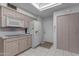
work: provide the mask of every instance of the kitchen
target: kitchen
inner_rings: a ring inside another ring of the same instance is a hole
[[[78,44],[79,40],[78,41],[79,35],[78,37],[79,31],[78,24],[79,20],[78,22],[79,16],[79,3],[0,3],[0,56],[72,56],[79,55],[79,48]]]
[[[37,19],[32,16],[31,17],[22,13],[21,14],[22,10],[18,8],[17,8],[14,6],[8,3],[8,4],[5,5],[9,7],[1,6],[0,7],[0,28],[1,26],[0,31],[0,55],[5,55],[5,56],[9,55],[13,56],[11,55],[16,55],[24,51],[25,50],[26,50],[32,47],[34,47],[36,46],[32,46],[32,44],[36,45],[37,44],[32,43],[32,37],[33,39],[32,33],[29,31],[29,27],[32,22],[32,24],[33,28],[37,23],[40,23],[36,20]],[[36,29],[37,33],[39,32],[37,31],[40,30],[35,28],[33,29],[32,27],[33,30]],[[35,18],[36,21],[34,21]],[[38,42],[37,45],[39,44]],[[35,22],[36,24],[34,24]],[[12,7],[14,8],[11,8]],[[18,11],[19,10],[21,11]]]

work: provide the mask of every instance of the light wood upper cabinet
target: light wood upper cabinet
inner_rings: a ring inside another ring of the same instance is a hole
[[[29,27],[31,23],[33,20],[31,17],[27,17],[25,20],[24,28],[25,26],[25,28]]]
[[[2,8],[2,15],[5,16],[11,16],[15,18],[16,16],[16,12],[10,9],[3,7]]]
[[[12,17],[7,17],[6,20],[6,26],[10,26],[17,27],[24,27],[24,21],[17,19],[16,19]]]
[[[15,19],[16,20],[21,20],[23,22],[21,23],[25,22],[23,23],[25,24],[20,24],[24,26],[21,26],[25,28],[29,27],[30,22],[32,19],[32,18],[28,16],[18,12],[15,10],[5,7],[0,7],[0,27],[6,27],[7,26],[6,23],[7,17],[11,17]]]
[[[12,26],[19,27],[24,27],[24,19],[23,18],[25,17],[21,16],[23,15],[13,10],[6,8],[2,7],[2,24],[4,27],[6,26],[10,26],[14,27]],[[11,19],[11,23],[10,21]]]
[[[24,21],[24,26],[26,29],[29,25],[28,20],[29,20],[28,16]]]

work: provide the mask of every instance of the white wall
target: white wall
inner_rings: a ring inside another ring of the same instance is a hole
[[[46,17],[42,20],[43,28],[43,41],[52,42],[53,42],[53,16],[48,16],[50,17]]]
[[[62,15],[73,13],[79,12],[79,7],[73,7],[69,8],[59,11],[54,12],[53,17],[53,37],[55,45],[56,45],[57,39],[57,16]]]

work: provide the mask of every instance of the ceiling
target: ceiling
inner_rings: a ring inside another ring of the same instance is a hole
[[[40,11],[43,11],[51,8],[54,7],[61,5],[63,3],[31,3],[32,5]]]
[[[64,3],[61,5],[56,6],[45,10],[44,11],[40,11],[36,8],[30,3],[11,3],[14,5],[20,8],[21,8],[26,11],[36,16],[45,17],[52,15],[54,11],[58,11],[63,9],[68,8],[75,6],[79,6],[79,4],[77,3]],[[50,3],[36,3],[41,6],[44,6]]]
[[[37,3],[36,4],[40,6],[38,7],[42,7],[51,3]]]

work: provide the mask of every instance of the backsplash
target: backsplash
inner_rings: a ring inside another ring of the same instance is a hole
[[[9,27],[5,28],[0,28],[0,36],[7,35],[12,35],[21,34],[25,34],[25,32],[24,28],[14,28]]]
[[[24,28],[12,27],[2,27],[1,26],[0,31],[24,31]]]

